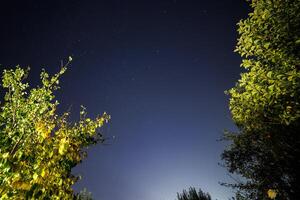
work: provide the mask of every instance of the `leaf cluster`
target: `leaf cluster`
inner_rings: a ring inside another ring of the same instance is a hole
[[[71,169],[81,162],[86,156],[86,148],[91,145],[103,141],[103,137],[99,132],[99,128],[103,126],[111,117],[105,113],[93,120],[86,117],[86,110],[82,108],[79,121],[75,123],[70,123],[68,119],[69,113],[66,112],[61,115],[57,115],[57,107],[59,103],[55,99],[54,91],[59,88],[59,80],[62,74],[67,70],[64,66],[57,74],[50,76],[46,71],[42,71],[40,76],[42,85],[32,89],[25,80],[30,70],[17,67],[14,69],[4,70],[2,78],[2,86],[6,92],[1,106],[0,115],[0,195],[2,200],[9,199],[71,199],[75,198],[74,190],[70,187],[80,178],[75,176],[71,173]]]
[[[230,97],[229,107],[234,121],[239,129],[238,133],[226,133],[224,137],[232,142],[222,155],[225,165],[231,173],[237,173],[246,179],[244,183],[228,184],[239,189],[238,195],[240,199],[269,199],[267,191],[278,191],[277,199],[295,199],[300,190],[298,181],[296,177],[300,177],[297,168],[300,167],[298,156],[300,152],[300,139],[298,133],[300,129],[300,13],[300,2],[292,0],[253,0],[249,2],[253,10],[246,19],[242,20],[238,23],[238,29],[239,37],[236,49],[243,59],[241,66],[247,71],[242,74],[236,85],[226,92]]]

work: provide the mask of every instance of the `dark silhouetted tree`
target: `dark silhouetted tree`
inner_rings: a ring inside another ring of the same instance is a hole
[[[88,192],[86,188],[85,188],[77,194],[75,200],[93,200],[93,197],[91,192]]]
[[[177,193],[177,200],[211,200],[211,196],[207,193],[205,193],[200,189],[199,188],[198,193],[195,188],[191,187],[190,187],[188,191],[184,190],[183,191],[182,193]]]

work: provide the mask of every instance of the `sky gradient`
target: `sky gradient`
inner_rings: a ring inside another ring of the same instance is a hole
[[[210,193],[214,199],[226,199],[231,196],[230,189],[219,186],[218,181],[230,181],[225,169],[219,166],[220,155],[225,146],[224,142],[219,142],[223,129],[234,129],[227,106],[228,98],[223,91],[233,87],[241,72],[239,56],[233,52],[237,40],[236,24],[239,20],[246,17],[249,10],[246,0],[203,1],[195,0],[181,0],[123,1],[119,0],[101,1],[74,1],[13,1],[1,4],[0,58],[1,70],[19,65],[31,67],[29,82],[33,85],[38,84],[40,70],[44,68],[51,73],[59,72],[60,60],[72,56],[74,61],[61,81],[61,89],[57,94],[61,111],[71,108],[72,120],[77,120],[81,104],[86,107],[90,117],[95,117],[105,111],[112,115],[112,120],[103,130],[104,135],[110,138],[106,145],[95,146],[90,149],[88,158],[73,171],[83,175],[83,179],[73,187],[77,190],[87,187],[97,200],[175,200],[176,194],[191,185]]]

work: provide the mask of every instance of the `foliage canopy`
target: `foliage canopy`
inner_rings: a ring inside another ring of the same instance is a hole
[[[28,74],[29,70],[16,67],[16,69],[4,70],[2,80],[2,86],[6,91],[3,102],[1,102],[0,119],[0,198],[2,199],[72,199],[76,197],[71,187],[79,178],[75,176],[71,173],[71,169],[83,160],[86,155],[86,147],[104,140],[98,129],[104,125],[111,117],[105,113],[94,120],[86,117],[86,112],[83,107],[80,113],[80,121],[71,124],[68,120],[69,113],[57,114],[57,107],[59,103],[55,99],[53,92],[59,88],[59,79],[66,70],[66,67],[62,67],[59,73],[51,76],[43,70],[40,74],[42,85],[35,88],[30,88],[28,83],[24,82]]]
[[[210,194],[206,193],[204,193],[200,188],[198,192],[197,192],[195,188],[191,187],[190,187],[188,191],[184,190],[183,191],[183,192],[179,194],[178,192],[177,195],[177,200],[211,200],[211,198]]]
[[[300,1],[288,0],[251,0],[251,6],[253,10],[246,19],[242,20],[238,23],[238,32],[240,36],[235,50],[243,57],[242,66],[245,70],[235,87],[226,92],[230,95],[229,107],[234,121],[239,129],[239,133],[226,133],[225,137],[233,142],[222,154],[226,166],[231,173],[236,173],[246,178],[245,182],[230,185],[239,188],[238,195],[240,199],[268,199],[275,196],[280,199],[295,199],[300,190],[298,181],[299,169],[300,142],[299,138],[300,122],[300,10]]]

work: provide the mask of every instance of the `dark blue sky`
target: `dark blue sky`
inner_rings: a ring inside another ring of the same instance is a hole
[[[37,84],[41,67],[52,73],[59,71],[60,60],[72,55],[74,62],[62,79],[62,88],[57,95],[62,110],[72,106],[72,111],[75,120],[81,104],[86,106],[91,117],[106,111],[112,115],[112,120],[103,131],[107,137],[116,136],[111,145],[99,145],[90,149],[89,157],[73,171],[82,174],[84,178],[75,186],[76,190],[86,186],[98,200],[174,200],[177,192],[190,186],[199,187],[212,194],[213,198],[225,199],[231,195],[230,190],[219,185],[217,181],[229,181],[226,170],[219,166],[220,156],[225,144],[217,141],[222,134],[222,129],[234,129],[227,107],[227,98],[223,91],[233,86],[240,73],[240,57],[232,52],[237,41],[236,24],[241,18],[245,18],[249,9],[245,0],[212,0],[208,1],[192,0],[155,0],[123,1],[119,0],[95,1],[74,1],[12,1],[6,4],[2,2],[0,8],[0,59],[1,69],[18,65],[31,66],[30,83]]]

